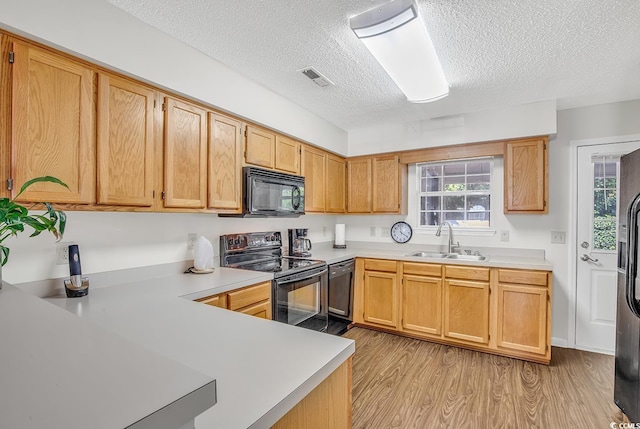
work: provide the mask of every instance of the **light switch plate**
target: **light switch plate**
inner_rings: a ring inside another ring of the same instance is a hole
[[[551,243],[554,244],[566,244],[566,232],[562,231],[551,231]]]
[[[196,241],[197,239],[197,234],[193,233],[189,233],[187,239],[187,250],[194,250]]]

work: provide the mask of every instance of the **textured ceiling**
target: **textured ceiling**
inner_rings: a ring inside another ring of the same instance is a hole
[[[557,100],[559,109],[640,98],[640,0],[445,0],[417,0],[423,18],[429,31],[451,89],[449,97],[429,104],[410,104],[347,25],[350,17],[385,2],[381,0],[106,0],[136,17],[188,44],[246,76],[346,130],[364,127],[383,122],[402,122],[440,117],[546,100]],[[320,88],[296,70],[312,65],[336,84],[332,87]]]

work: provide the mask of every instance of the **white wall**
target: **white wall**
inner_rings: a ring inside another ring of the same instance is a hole
[[[102,0],[0,0],[0,28],[5,29],[127,74],[212,105],[341,154],[347,154],[347,135],[345,131],[262,86],[248,79],[211,58],[129,15],[120,9]]]
[[[219,255],[219,235],[240,232],[269,231],[281,231],[286,241],[288,228],[310,228],[309,236],[313,243],[332,241],[335,216],[321,215],[305,215],[298,218],[277,219],[231,218],[220,218],[212,214],[162,213],[126,213],[68,212],[68,225],[63,241],[79,243],[83,273],[92,273],[182,261],[194,258],[192,252],[187,250],[187,234],[194,233],[203,235],[213,243],[215,255]],[[3,279],[11,283],[19,283],[68,276],[68,265],[56,265],[56,245],[52,235],[44,234],[30,239],[26,233],[5,243],[10,249],[9,263],[3,267]]]
[[[497,157],[494,162],[494,194],[492,198],[492,221],[497,233],[493,236],[457,236],[462,247],[497,247],[535,249],[544,249],[547,258],[553,265],[553,294],[552,335],[554,344],[563,345],[568,342],[568,319],[569,299],[573,285],[569,284],[569,245],[550,244],[550,230],[569,232],[576,220],[570,218],[569,209],[570,179],[569,175],[570,155],[570,142],[573,140],[639,134],[640,130],[640,100],[625,102],[559,111],[557,135],[550,138],[549,157],[550,180],[549,213],[545,215],[504,215],[502,211],[503,202],[502,185],[503,160]],[[338,222],[345,223],[347,240],[391,242],[390,238],[381,236],[381,227],[389,227],[398,220],[408,220],[411,225],[417,225],[415,215],[402,216],[338,216]],[[431,232],[427,234],[415,234],[410,243],[446,245],[447,236],[437,237]],[[500,241],[500,230],[509,230],[510,240],[507,244]],[[376,227],[376,237],[370,237],[371,226]]]
[[[545,101],[518,106],[510,106],[497,109],[438,119],[430,119],[401,123],[385,123],[349,131],[349,156],[448,145],[541,135],[556,134],[556,101]]]

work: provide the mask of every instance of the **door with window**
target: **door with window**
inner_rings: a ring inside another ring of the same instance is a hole
[[[618,205],[619,177],[619,160],[621,155],[628,153],[640,147],[640,141],[633,142],[578,146],[577,195],[576,304],[576,325],[575,340],[576,348],[610,353],[614,353],[617,274],[616,264],[617,228],[618,216],[627,209]]]

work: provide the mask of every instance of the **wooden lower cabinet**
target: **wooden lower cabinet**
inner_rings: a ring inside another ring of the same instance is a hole
[[[422,339],[548,364],[551,358],[550,338],[551,322],[551,273],[546,271],[504,269],[477,266],[447,265],[357,258],[356,263],[356,278],[354,296],[354,321],[356,325],[374,328]]]
[[[497,346],[500,348],[546,356],[550,352],[549,348],[550,338],[550,292],[545,282],[545,286],[540,283],[547,278],[546,273],[506,270],[499,270],[497,330]],[[515,283],[502,283],[511,279]]]
[[[389,272],[366,270],[364,273],[364,313],[363,317],[365,322],[390,328],[398,328],[398,312],[397,305],[398,301],[397,276],[395,269],[396,263],[389,261],[382,261],[379,268],[384,269],[388,266],[395,271]]]
[[[271,282],[267,281],[262,283],[219,294],[198,299],[197,301],[209,305],[227,309],[254,316],[271,320],[272,316],[271,303]]]
[[[444,335],[449,338],[483,344],[488,344],[489,340],[489,283],[463,280],[447,279],[445,283],[444,314]]]
[[[405,262],[402,266],[402,272],[401,299],[402,303],[401,318],[401,328],[403,332],[440,337],[442,332],[442,265]]]
[[[348,359],[277,422],[271,429],[350,429],[352,425],[352,356]]]

